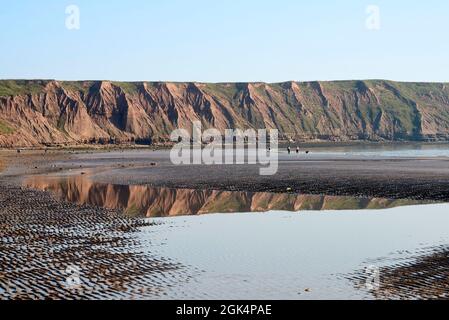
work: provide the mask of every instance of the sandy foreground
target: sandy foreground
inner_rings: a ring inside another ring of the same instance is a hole
[[[128,218],[118,211],[66,203],[57,200],[48,193],[21,187],[21,178],[36,172],[35,165],[41,165],[44,171],[51,170],[53,161],[71,158],[65,153],[48,154],[42,159],[39,153],[32,152],[27,155],[19,155],[9,152],[2,159],[8,168],[0,178],[0,249],[0,299],[160,299],[164,297],[163,288],[178,282],[187,281],[189,277],[185,269],[180,265],[167,259],[142,254],[142,247],[149,247],[151,243],[144,243],[134,235],[142,226],[151,226],[150,222],[139,219]],[[82,270],[83,287],[77,285],[77,271]]]
[[[0,161],[5,167],[0,176],[0,245],[2,253],[0,260],[0,299],[86,298],[121,299],[164,298],[164,289],[177,282],[189,281],[194,271],[172,260],[142,253],[142,248],[152,245],[135,236],[141,226],[149,226],[148,220],[126,217],[120,211],[62,202],[48,193],[22,187],[22,180],[30,175],[66,173],[77,170],[96,170],[91,179],[101,182],[120,184],[143,184],[158,187],[225,190],[229,191],[280,192],[356,196],[445,201],[449,201],[449,160],[442,158],[416,159],[335,159],[282,157],[278,174],[270,177],[259,176],[257,166],[172,166],[165,151],[114,151],[110,152],[26,151],[19,154],[8,151],[0,153]],[[448,248],[443,246],[411,263],[398,265],[384,271],[386,286],[373,298],[449,298],[449,279]],[[89,290],[81,290],[68,281],[78,263],[88,273]],[[355,285],[361,280],[356,273],[353,278]]]

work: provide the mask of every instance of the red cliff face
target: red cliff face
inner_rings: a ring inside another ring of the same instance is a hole
[[[47,144],[77,144],[104,141],[127,142],[139,140],[146,141],[167,141],[171,131],[177,128],[190,128],[192,120],[201,121],[205,129],[212,127],[222,130],[230,128],[278,128],[282,137],[304,140],[446,140],[449,136],[449,88],[446,84],[426,83],[400,83],[378,80],[366,81],[313,82],[306,83],[290,82],[276,84],[256,83],[234,83],[212,84],[190,83],[120,83],[104,81],[92,82],[24,81],[0,81],[0,146],[6,147],[25,146],[35,146]]]

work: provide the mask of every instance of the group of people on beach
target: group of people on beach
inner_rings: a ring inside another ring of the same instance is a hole
[[[288,145],[287,150],[288,154],[291,154],[292,150],[293,149],[289,146]],[[300,153],[300,149],[298,145],[296,148],[296,154],[299,154]],[[308,151],[304,152],[307,154],[310,152]]]

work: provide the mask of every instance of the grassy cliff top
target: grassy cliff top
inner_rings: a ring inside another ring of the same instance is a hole
[[[340,90],[354,90],[360,88],[360,86],[374,87],[381,84],[389,84],[396,87],[402,91],[418,93],[444,89],[449,88],[449,84],[442,83],[418,82],[397,82],[385,80],[344,80],[340,81],[294,82],[301,86],[305,86],[315,83],[320,83],[326,88]],[[39,93],[44,91],[45,87],[53,80],[0,80],[0,97]],[[211,93],[215,93],[222,96],[230,96],[234,93],[248,84],[248,83],[198,83],[202,84],[204,89]],[[94,86],[103,81],[57,81],[64,88],[70,90],[82,92],[87,92]],[[114,85],[121,88],[125,92],[129,94],[134,94],[139,91],[139,87],[144,83],[151,86],[166,82],[127,82],[108,81]],[[280,89],[283,84],[290,83],[292,81],[280,83],[267,83],[268,86]],[[259,82],[249,83],[254,85],[260,91],[265,83]],[[177,85],[184,85],[190,82],[167,82]]]
[[[31,94],[38,93],[43,91],[45,87],[49,82],[48,80],[0,80],[0,96],[13,96],[25,94]]]

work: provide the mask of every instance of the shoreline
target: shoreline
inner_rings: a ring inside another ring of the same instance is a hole
[[[40,151],[46,150],[53,151],[64,151],[68,150],[77,151],[96,151],[119,150],[168,150],[173,147],[176,143],[167,143],[165,144],[146,145],[130,144],[86,144],[80,144],[61,146],[16,146],[8,147],[0,146],[0,152],[17,151],[17,150]],[[408,141],[403,140],[393,141],[372,141],[362,140],[340,141],[329,141],[325,140],[309,141],[294,141],[282,140],[278,142],[280,147],[286,147],[289,145],[297,145],[308,148],[318,148],[327,147],[332,148],[366,146],[400,146],[415,145],[432,146],[445,145],[449,144],[449,140],[444,140],[428,141],[424,140]]]
[[[259,166],[243,165],[216,165],[212,166],[196,165],[174,166],[169,160],[169,153],[165,150],[132,150],[85,150],[81,151],[63,150],[53,150],[46,152],[36,150],[24,151],[19,154],[12,152],[0,153],[0,161],[11,162],[1,174],[2,180],[9,180],[31,175],[54,173],[82,168],[86,170],[90,168],[103,170],[95,174],[95,182],[126,185],[144,185],[161,188],[276,193],[340,196],[437,201],[449,201],[449,158],[381,158],[377,159],[361,158],[351,158],[290,156],[281,155],[278,172],[272,176],[258,176]]]
[[[10,153],[7,161],[11,164],[0,175],[0,226],[5,232],[0,242],[7,249],[0,259],[1,265],[8,276],[6,280],[12,282],[12,291],[0,292],[0,298],[22,299],[26,298],[41,299],[57,299],[82,297],[86,299],[99,298],[107,299],[141,297],[158,299],[162,297],[164,288],[169,288],[170,282],[157,287],[158,282],[150,274],[162,273],[176,281],[188,281],[196,271],[186,267],[170,259],[143,255],[141,251],[144,247],[150,250],[151,243],[140,243],[133,234],[142,226],[148,227],[149,221],[134,217],[126,217],[121,210],[106,209],[87,204],[77,204],[57,199],[50,191],[39,191],[22,186],[22,179],[33,174],[66,174],[68,170],[86,170],[90,168],[103,168],[103,174],[93,177],[95,181],[121,179],[119,173],[128,177],[121,182],[138,181],[142,169],[152,170],[148,175],[167,184],[168,179],[176,185],[176,177],[181,172],[185,183],[194,176],[202,178],[208,186],[213,185],[210,172],[206,172],[204,167],[183,168],[176,170],[168,164],[164,152],[149,153],[153,158],[144,157],[135,159],[122,153],[111,154],[106,152],[97,154],[60,152],[48,153],[30,151],[20,154]],[[441,298],[448,286],[439,280],[449,272],[444,262],[447,257],[447,247],[442,247],[439,256],[430,255],[386,268],[386,290],[373,295],[374,299],[396,298],[415,299],[407,290],[428,299]],[[84,291],[69,291],[54,285],[55,281],[64,281],[64,275],[57,272],[67,263],[76,264],[80,259],[87,276],[92,278],[95,285]],[[355,285],[364,279],[364,272],[356,270],[349,280]],[[264,187],[259,183],[253,184],[240,178],[239,187],[247,189]],[[28,267],[25,278],[19,277],[20,263],[26,263]],[[299,162],[285,168],[296,170],[307,162]],[[65,251],[54,253],[52,249],[55,245],[64,247]],[[424,284],[419,276],[421,271],[427,272]],[[27,239],[26,250],[18,250],[24,246],[20,237]],[[229,167],[218,178],[229,177]],[[39,293],[33,290],[38,282],[43,290]],[[158,161],[158,166],[150,168],[149,161]],[[246,166],[239,171],[251,175]],[[199,188],[198,180],[189,181]],[[144,291],[149,287],[155,287],[155,291]],[[223,183],[222,189],[230,187]],[[73,249],[72,244],[77,244],[77,249]],[[115,253],[106,253],[112,248]],[[104,265],[113,265],[112,270]],[[218,172],[216,167],[208,169]],[[39,249],[38,254],[36,259],[35,250]],[[355,187],[354,193],[361,192]],[[20,291],[27,287],[30,291]],[[380,161],[382,167],[385,161]],[[83,231],[77,231],[80,226]],[[100,231],[97,226],[103,226]]]

